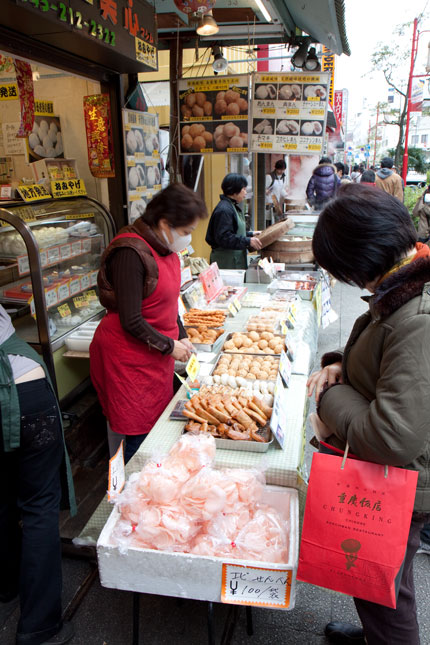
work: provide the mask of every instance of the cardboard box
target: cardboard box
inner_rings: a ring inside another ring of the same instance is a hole
[[[35,181],[38,182],[45,180],[48,184],[52,181],[56,180],[79,179],[79,175],[75,159],[66,159],[46,158],[30,163],[30,165]]]
[[[114,509],[100,534],[97,546],[99,573],[102,586],[118,589],[138,592],[216,602],[221,601],[223,563],[234,564],[278,571],[291,571],[291,584],[288,610],[294,608],[295,590],[295,579],[298,560],[299,526],[299,517],[298,490],[279,486],[267,485],[262,501],[274,507],[285,516],[285,509],[289,508],[290,544],[288,563],[284,564],[229,559],[174,552],[164,552],[147,549],[131,548],[121,553],[120,548],[112,543],[110,537],[119,516],[118,510]]]

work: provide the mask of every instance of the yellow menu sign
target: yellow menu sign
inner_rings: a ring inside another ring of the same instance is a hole
[[[87,193],[83,179],[69,179],[67,180],[57,180],[51,181],[51,186],[52,196],[55,198],[72,197],[81,196],[85,196]]]
[[[46,199],[51,197],[51,194],[46,190],[44,186],[37,184],[33,184],[29,185],[19,185],[17,189],[20,195],[25,202],[33,202]]]

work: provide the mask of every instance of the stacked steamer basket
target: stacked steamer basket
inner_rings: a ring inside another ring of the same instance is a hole
[[[304,237],[299,240],[296,238],[292,238],[287,235],[288,231],[294,227],[294,222],[288,218],[285,221],[277,223],[263,231],[259,237],[262,243],[262,248],[260,252],[262,258],[266,257],[272,258],[274,262],[282,262],[288,264],[305,263],[313,261],[312,246],[312,239]]]

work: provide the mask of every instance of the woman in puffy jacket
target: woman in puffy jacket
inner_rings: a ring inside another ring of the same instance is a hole
[[[337,190],[340,184],[340,180],[337,174],[337,169],[331,162],[330,157],[322,157],[318,166],[314,169],[306,190],[306,193],[309,204],[317,210],[321,210],[330,199],[334,197]]]
[[[334,643],[366,643],[370,645],[420,645],[414,589],[412,562],[420,543],[420,530],[430,519],[430,450],[429,433],[430,399],[430,251],[427,245],[417,242],[417,235],[407,208],[395,197],[374,187],[351,183],[341,188],[336,198],[321,213],[313,238],[313,249],[315,260],[341,282],[367,289],[372,294],[363,298],[368,301],[369,310],[356,320],[345,348],[329,352],[322,357],[321,369],[308,379],[308,394],[316,393],[318,414],[316,431],[321,453],[342,454],[348,441],[352,452],[361,460],[418,471],[418,482],[406,553],[399,577],[396,610],[354,597],[362,628],[338,622],[328,623],[325,634]]]

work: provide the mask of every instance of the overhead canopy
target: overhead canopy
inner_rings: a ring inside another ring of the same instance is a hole
[[[200,37],[201,42],[218,42],[224,46],[282,43],[286,43],[298,30],[310,35],[314,42],[324,44],[334,53],[339,55],[343,53],[349,55],[350,51],[346,35],[344,0],[236,0],[233,7],[231,0],[217,0],[212,13],[220,29],[216,35]],[[170,48],[174,37],[181,36],[183,46],[195,47],[196,39],[196,17],[179,10],[173,0],[164,0],[156,5],[160,48]],[[266,11],[262,11],[262,5]]]

